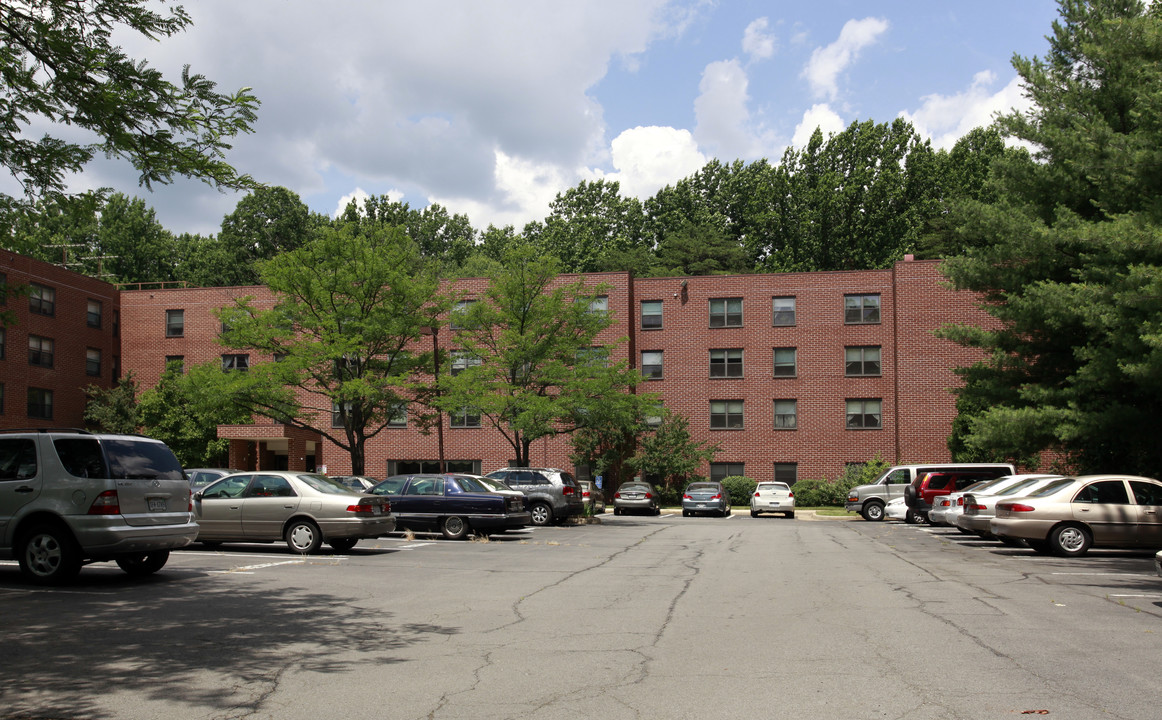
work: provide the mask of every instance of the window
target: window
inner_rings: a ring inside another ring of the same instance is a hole
[[[609,353],[605,347],[596,346],[592,347],[579,349],[576,354],[576,360],[578,367],[608,367]]]
[[[792,430],[797,428],[797,400],[791,399],[785,400],[774,400],[774,429]]]
[[[1073,502],[1091,504],[1129,504],[1129,499],[1123,480],[1106,480],[1092,483],[1081,490],[1075,497]]]
[[[477,428],[481,427],[481,417],[478,410],[471,408],[463,408],[460,411],[450,414],[450,427],[455,428]]]
[[[792,326],[796,324],[796,297],[774,297],[772,300],[772,319],[773,326]]]
[[[450,373],[453,376],[457,375],[470,367],[482,365],[482,359],[472,355],[464,351],[453,351],[452,356],[452,363]]]
[[[788,484],[788,487],[793,487],[797,480],[797,463],[786,463],[774,462],[774,481]]]
[[[663,326],[663,306],[662,301],[658,300],[641,302],[641,329],[661,329]]]
[[[87,302],[86,322],[89,327],[100,329],[102,322],[102,302],[89,299]]]
[[[588,305],[587,312],[594,314],[608,312],[608,296],[595,296],[589,299],[588,300]],[[585,302],[585,300],[578,300],[581,302]]]
[[[101,352],[99,349],[89,348],[86,351],[86,375],[93,376],[99,377],[101,374]]]
[[[112,359],[112,379],[115,381],[120,379],[121,375],[121,363],[119,355],[114,355]]]
[[[451,330],[463,329],[467,328],[466,316],[470,313],[474,300],[463,300],[456,303],[451,312],[449,318],[449,326]]]
[[[773,373],[774,377],[797,377],[797,348],[773,348]]]
[[[874,324],[880,322],[880,294],[870,295],[845,295],[844,300],[845,324]]]
[[[0,328],[0,360],[5,359],[6,355],[6,331],[4,328]]]
[[[743,429],[743,400],[730,400],[728,401],[710,401],[710,429]]]
[[[850,376],[881,376],[881,350],[879,346],[870,346],[868,347],[845,347],[845,375]]]
[[[116,338],[120,336],[120,311],[116,309],[113,312],[113,321],[112,326],[113,334]]]
[[[643,351],[641,354],[641,372],[643,377],[647,379],[662,379],[663,375],[663,351]]]
[[[47,316],[53,316],[55,312],[55,289],[35,283],[30,283],[29,290],[29,306],[30,312]]]
[[[54,340],[33,335],[29,335],[29,361],[30,365],[46,368],[52,368],[54,359]]]
[[[344,427],[343,414],[340,405],[337,401],[332,401],[332,410],[331,427],[336,428]],[[349,415],[352,407],[350,403],[345,403],[344,407]]]
[[[744,463],[710,463],[710,481],[722,482],[726,477],[744,476],[745,472],[744,467]]]
[[[5,273],[0,273],[0,305],[6,304],[7,298],[7,278]]]
[[[249,368],[249,354],[225,354],[221,356],[222,360],[222,370],[227,372],[232,371],[239,371],[246,372]]]
[[[387,422],[387,427],[406,427],[407,423],[407,403],[399,403],[392,407]]]
[[[166,370],[168,371],[172,370],[178,374],[184,374],[184,356],[180,355],[170,355],[165,357]]]
[[[649,427],[656,427],[660,426],[662,422],[663,410],[663,405],[659,402],[646,412],[650,413],[643,416],[643,423]]]
[[[4,413],[5,387],[4,383],[0,383],[0,416]]]
[[[709,304],[709,324],[710,328],[721,327],[741,327],[743,323],[742,316],[742,298],[729,298],[725,299],[710,299]]]
[[[172,309],[166,311],[166,337],[180,337],[184,336],[184,310],[180,309]]]
[[[743,377],[743,349],[718,349],[710,351],[709,373],[711,377]]]
[[[878,429],[882,427],[881,406],[881,399],[848,399],[846,403],[846,429]]]
[[[29,418],[46,419],[53,419],[53,390],[29,387],[27,394],[27,414]]]

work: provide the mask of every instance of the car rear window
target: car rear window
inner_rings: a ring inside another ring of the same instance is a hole
[[[463,476],[458,476],[452,479],[465,491],[470,492],[490,492],[492,491],[474,478]]]
[[[702,490],[718,490],[717,485],[710,483],[694,483],[687,487],[687,491]]]
[[[1061,489],[1073,483],[1075,481],[1068,479],[1063,479],[1049,484],[1037,491],[1028,495],[1028,497],[1046,497],[1055,493]]]
[[[294,476],[300,481],[317,491],[326,494],[347,495],[353,493],[352,489],[340,482],[324,475],[308,473],[305,473]]]
[[[619,492],[630,491],[640,491],[649,492],[651,488],[647,485],[643,484],[627,484],[619,488]]]
[[[758,490],[777,491],[786,491],[790,489],[789,486],[784,483],[760,483],[757,487]]]
[[[22,480],[34,477],[37,473],[37,457],[34,442],[28,438],[9,438],[0,440],[0,480]]]
[[[108,477],[116,479],[143,479],[186,480],[180,464],[168,447],[160,443],[127,438],[104,438],[100,443],[108,463]],[[83,452],[79,444],[87,440],[83,438],[71,439],[62,438],[54,442],[54,446],[60,443],[77,443],[76,452]],[[62,451],[58,448],[58,455]]]

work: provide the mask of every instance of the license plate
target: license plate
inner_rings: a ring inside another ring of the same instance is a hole
[[[769,506],[772,507],[777,507],[781,504],[780,503],[779,501],[769,501]]]
[[[699,508],[704,508],[708,507],[708,505],[704,503],[700,503],[696,506]]]
[[[166,512],[166,500],[162,498],[150,498],[147,500],[148,504],[148,510],[151,512]]]

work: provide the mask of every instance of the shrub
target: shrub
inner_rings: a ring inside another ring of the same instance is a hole
[[[722,483],[729,495],[731,505],[749,505],[751,497],[755,491],[757,483],[751,479],[744,476],[730,476],[723,479]]]
[[[841,506],[846,500],[847,488],[841,488],[839,483],[823,479],[806,479],[796,482],[792,488],[797,506],[806,507]]]

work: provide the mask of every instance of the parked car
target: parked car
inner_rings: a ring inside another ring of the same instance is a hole
[[[782,513],[788,518],[795,518],[795,504],[794,495],[787,483],[779,482],[759,482],[750,500],[750,517],[756,517],[763,512]]]
[[[581,494],[580,487],[572,474],[566,471],[554,468],[506,468],[485,474],[486,476],[502,481],[511,488],[525,493],[533,525],[542,526],[584,513],[584,504]]]
[[[731,508],[729,494],[720,482],[703,482],[690,483],[683,493],[682,504],[683,517],[687,517],[699,513],[712,512],[724,517],[731,515]]]
[[[907,513],[911,512],[904,503],[904,498],[901,496],[891,499],[885,506],[883,511],[885,519],[905,520]]]
[[[979,492],[986,491],[990,487],[994,486],[1008,476],[1004,477],[978,481],[960,490],[942,496],[938,496],[933,499],[931,508],[928,512],[928,522],[935,526],[947,526],[956,527],[956,518],[963,510],[965,494],[972,491]]]
[[[904,490],[905,504],[929,522],[929,513],[936,498],[963,490],[967,487],[983,480],[994,479],[1010,473],[998,473],[990,470],[974,469],[964,470],[930,472],[918,477]]]
[[[594,515],[603,514],[606,508],[606,502],[604,496],[603,491],[597,487],[595,482],[591,481],[578,481],[580,486],[583,500],[590,514]]]
[[[329,476],[334,480],[342,484],[355,492],[363,493],[380,482],[378,479],[362,475],[340,475],[338,476]]]
[[[394,531],[396,523],[388,500],[359,493],[323,474],[281,471],[256,471],[226,476],[194,495],[194,505],[199,525],[197,540],[207,544],[230,542],[271,542],[284,541],[293,552],[307,554],[316,552],[324,541],[337,551],[348,551],[361,539],[378,537]]]
[[[241,470],[232,469],[210,468],[196,468],[184,470],[189,480],[191,490],[195,492],[204,488],[213,482],[227,475],[242,472]]]
[[[905,488],[911,484],[916,478],[933,471],[973,469],[987,469],[996,477],[1016,473],[1015,467],[1010,464],[978,463],[928,463],[920,464],[891,466],[873,483],[858,486],[850,490],[845,503],[845,510],[859,512],[866,521],[882,521],[884,508],[889,501],[897,497],[903,497]]]
[[[1074,483],[1051,483],[1040,490],[1024,496],[997,502],[995,515],[990,524],[990,531],[998,537],[1024,540],[1034,551],[1067,557],[1084,555],[1091,547],[1162,547],[1162,483],[1152,478],[1114,475],[1092,475],[1074,478]]]
[[[166,564],[170,550],[191,544],[198,531],[191,507],[189,483],[177,459],[163,442],[135,435],[96,434],[78,430],[47,430],[31,431],[0,431],[0,557],[17,559],[21,572],[34,583],[57,584],[72,580],[86,562],[113,561],[129,574],[142,575],[156,572]]]
[[[511,494],[502,494],[491,491],[473,475],[453,473],[441,474],[393,475],[367,491],[374,496],[388,496],[399,528],[425,532],[439,532],[449,539],[463,539],[471,532],[482,534],[523,528],[531,522],[530,513],[525,509],[524,500]]]
[[[623,515],[629,512],[642,513],[656,515],[660,515],[660,497],[655,488],[649,483],[638,481],[629,481],[621,485],[614,494],[614,515]]]
[[[955,519],[957,527],[985,538],[992,538],[990,523],[995,513],[995,503],[1011,497],[1019,497],[1041,489],[1052,482],[1060,481],[1064,484],[1074,482],[1058,475],[1038,474],[1010,475],[1002,481],[983,490],[976,489],[965,493],[963,510]],[[1017,540],[1011,544],[1023,544]]]

